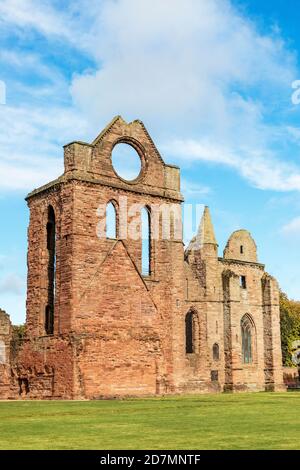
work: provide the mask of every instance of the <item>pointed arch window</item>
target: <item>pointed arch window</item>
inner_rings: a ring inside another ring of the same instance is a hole
[[[56,265],[56,226],[55,215],[53,207],[49,205],[48,210],[48,218],[46,230],[47,230],[47,240],[48,262],[48,284],[47,288],[48,292],[47,294],[48,300],[47,304],[45,308],[45,318],[44,325],[46,334],[54,334],[54,316],[55,294]]]
[[[107,238],[116,239],[117,237],[117,214],[115,202],[111,201],[107,204],[106,209],[106,236]]]
[[[200,332],[198,315],[196,311],[190,310],[185,317],[185,348],[186,354],[199,353],[199,336]]]
[[[141,211],[142,239],[142,274],[145,276],[151,276],[151,216],[150,211],[148,207],[144,207]]]
[[[241,320],[241,328],[242,350],[242,362],[245,364],[250,364],[253,362],[253,358],[255,345],[255,326],[252,317],[246,313]]]

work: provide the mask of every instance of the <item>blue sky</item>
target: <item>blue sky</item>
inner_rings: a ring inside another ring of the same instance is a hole
[[[300,106],[292,102],[292,83],[300,78],[300,32],[299,28],[300,12],[297,0],[163,0],[75,0],[71,1],[45,0],[0,0],[0,79],[6,84],[6,104],[0,105],[0,208],[1,218],[0,243],[0,306],[10,313],[14,322],[19,323],[25,320],[26,272],[26,247],[28,212],[24,198],[29,191],[58,176],[63,168],[62,145],[73,140],[91,141],[114,115],[120,114],[127,120],[142,119],[154,139],[166,162],[178,164],[182,170],[182,188],[186,201],[210,206],[221,253],[231,232],[239,228],[248,228],[257,242],[260,261],[265,263],[269,272],[277,277],[283,290],[293,297],[300,300]]]

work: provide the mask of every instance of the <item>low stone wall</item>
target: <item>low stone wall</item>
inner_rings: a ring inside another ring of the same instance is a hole
[[[290,389],[300,388],[300,378],[299,376],[300,368],[294,367],[284,367],[283,370],[284,384]]]

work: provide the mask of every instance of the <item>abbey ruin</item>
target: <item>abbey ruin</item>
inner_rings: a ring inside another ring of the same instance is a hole
[[[178,219],[183,201],[180,189],[180,169],[164,162],[142,122],[127,123],[118,115],[92,143],[72,142],[64,147],[64,174],[57,179],[29,194],[27,200],[30,212],[30,223],[28,233],[28,278],[26,332],[24,339],[14,344],[9,316],[0,310],[0,398],[93,399],[108,397],[139,396],[202,392],[284,390],[283,381],[279,316],[279,290],[276,280],[268,274],[257,258],[256,244],[248,231],[239,229],[230,236],[222,257],[218,256],[218,246],[209,210],[205,207],[197,234],[185,249]],[[141,171],[136,179],[129,181],[117,175],[111,157],[114,147],[122,143],[133,147],[141,160]],[[140,223],[135,224],[135,236],[128,236],[128,226],[137,220],[141,220],[142,210],[146,215],[149,235],[145,254]],[[113,233],[107,234],[106,209],[109,204],[116,218]],[[170,229],[167,236],[163,236],[164,228],[160,207],[170,210]],[[127,210],[120,207],[125,197]]]

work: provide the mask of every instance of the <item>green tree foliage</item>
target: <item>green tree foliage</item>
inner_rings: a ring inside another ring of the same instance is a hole
[[[287,295],[281,292],[280,297],[280,310],[281,332],[281,339],[283,358],[283,366],[293,366],[292,357],[292,343],[296,340],[300,340],[300,302],[288,299]]]
[[[25,336],[25,324],[21,324],[23,325],[13,325],[12,328],[12,333],[11,352],[13,357],[17,357],[18,352],[21,346],[23,340]]]
[[[22,340],[24,338],[25,334],[25,324],[21,324],[23,325],[13,325],[13,339],[18,340]]]

